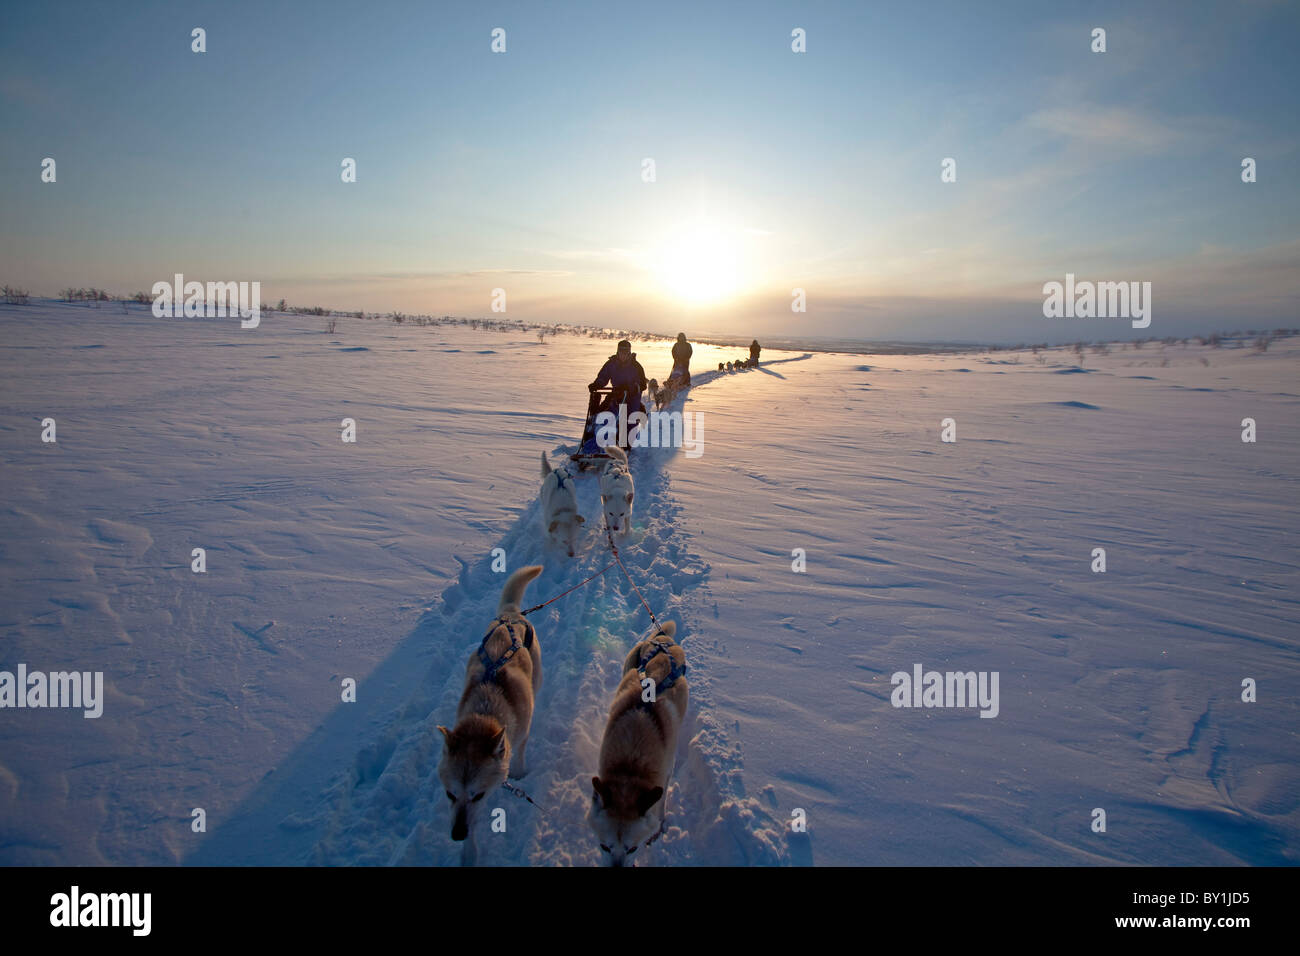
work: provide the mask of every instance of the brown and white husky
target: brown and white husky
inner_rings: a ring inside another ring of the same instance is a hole
[[[521,777],[526,774],[525,750],[532,720],[535,697],[542,679],[540,642],[531,624],[519,612],[526,586],[543,571],[542,565],[519,568],[505,582],[496,617],[479,648],[470,656],[454,729],[438,726],[445,739],[438,774],[452,808],[451,839],[464,842],[461,864],[472,865],[478,856],[472,828],[484,797],[500,788],[508,776]]]

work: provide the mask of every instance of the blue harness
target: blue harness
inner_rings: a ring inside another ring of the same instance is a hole
[[[497,675],[521,648],[531,648],[535,632],[531,624],[526,619],[523,623],[525,631],[522,643],[515,631],[515,622],[499,616],[494,622],[478,648],[477,655],[486,670],[479,683],[488,683],[494,681]],[[511,636],[511,645],[503,655],[494,661],[487,654],[486,643],[501,623],[506,626]]]
[[[572,481],[574,477],[565,469],[562,468],[558,469],[554,469],[553,472],[557,478],[557,489],[564,489],[564,483],[566,479]]]
[[[654,696],[656,701],[661,694],[669,689],[688,672],[685,664],[679,664],[671,654],[669,649],[674,645],[656,640],[651,642],[652,649],[646,648],[641,651],[637,667],[639,680],[643,681],[647,679],[646,668],[655,657],[661,654],[669,655],[671,666],[669,674],[660,682],[655,685]],[[642,703],[649,704],[648,700]]]

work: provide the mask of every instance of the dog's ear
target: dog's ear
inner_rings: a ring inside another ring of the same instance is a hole
[[[626,495],[626,499],[629,504],[631,504],[634,496],[633,493],[629,493]]]
[[[585,523],[585,519],[582,515],[577,515],[576,518],[577,523]]]
[[[640,815],[644,815],[648,812],[650,808],[662,798],[664,791],[662,787],[655,787],[653,789],[639,793],[637,799],[637,807]]]
[[[492,742],[493,753],[494,757],[500,758],[504,755],[506,742],[504,727],[502,730],[497,733]]]
[[[558,520],[551,522],[548,528],[548,532],[553,533],[556,529],[559,524]]]
[[[605,802],[602,792],[602,783],[597,775],[592,777],[593,797],[596,803],[603,806]]]
[[[437,729],[441,732],[444,737],[444,744],[450,745],[451,732],[445,726],[438,725]]]

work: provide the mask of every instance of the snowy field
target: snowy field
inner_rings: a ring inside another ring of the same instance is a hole
[[[633,453],[637,511],[623,558],[657,615],[674,620],[688,658],[691,701],[663,839],[637,856],[639,865],[1293,864],[1300,861],[1300,729],[1296,534],[1300,465],[1300,339],[1254,349],[1149,345],[1078,357],[1069,351],[872,356],[765,351],[763,368],[730,374],[708,371],[742,350],[697,347],[694,386],[680,407],[704,417],[704,455],[654,448]],[[103,717],[52,709],[0,710],[0,864],[454,864],[459,857],[437,771],[441,724],[452,724],[466,661],[494,614],[503,576],[490,570],[491,549],[504,548],[509,568],[546,563],[525,603],[547,600],[607,564],[593,476],[579,479],[587,527],[576,559],[544,556],[539,539],[539,453],[558,458],[577,441],[590,382],[613,341],[367,321],[267,314],[254,331],[222,319],[155,319],[146,310],[47,303],[1,309],[0,669],[103,671]],[[604,720],[625,652],[651,622],[617,567],[534,615],[546,667],[523,783],[538,807],[501,793],[508,832],[478,834],[485,864],[596,865],[601,855],[584,821]],[[998,673],[998,710],[893,707],[891,674],[924,670]],[[634,342],[648,375],[664,379],[670,342]],[[1113,327],[1081,321],[1080,337],[1099,339]],[[341,442],[341,419],[356,420],[357,443]],[[207,573],[191,572],[193,548],[206,548]],[[358,680],[357,703],[340,702],[346,677]],[[44,418],[56,419],[57,443],[41,442]],[[1242,419],[1255,419],[1258,441],[1242,442]],[[956,442],[940,441],[942,419],[955,419]],[[193,808],[206,811],[206,833],[191,832]],[[1106,573],[1092,572],[1094,548],[1106,549]],[[1093,832],[1093,808],[1106,810],[1106,832]],[[806,573],[792,571],[793,550],[806,552]],[[1257,702],[1242,701],[1244,679],[1256,682]]]

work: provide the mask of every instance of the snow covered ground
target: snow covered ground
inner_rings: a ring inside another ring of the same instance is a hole
[[[1267,350],[1149,345],[1078,357],[1071,352],[864,356],[765,351],[763,368],[728,374],[709,370],[741,350],[697,347],[695,385],[680,407],[704,416],[704,455],[654,448],[635,453],[636,518],[622,555],[656,614],[675,620],[689,659],[691,702],[663,839],[637,857],[640,864],[1294,864],[1300,857],[1300,667],[1297,662],[1297,481],[1300,477],[1300,339],[1283,339]],[[0,863],[451,864],[458,858],[436,769],[442,742],[434,726],[452,722],[466,661],[493,615],[503,576],[490,570],[492,548],[504,548],[509,568],[545,562],[527,598],[537,604],[606,566],[593,476],[579,480],[588,527],[575,560],[543,556],[538,537],[539,452],[558,456],[577,441],[588,382],[614,345],[608,340],[342,319],[331,336],[321,318],[268,314],[254,331],[227,320],[155,319],[145,310],[44,303],[0,309],[4,388],[0,412],[0,670],[103,670],[107,697],[97,721],[70,710],[0,710]],[[605,717],[623,655],[651,622],[617,567],[534,615],[546,665],[523,784],[539,807],[501,793],[508,831],[478,838],[486,864],[594,865],[601,855],[583,820]],[[891,707],[892,673],[924,670],[998,672],[999,711]],[[665,377],[669,342],[636,342],[648,375]],[[357,703],[340,702],[345,677],[359,680]],[[207,549],[207,573],[191,572],[192,548]],[[356,419],[357,443],[340,441],[341,419]],[[57,420],[57,444],[40,441],[44,418]],[[957,442],[939,441],[943,418],[956,420]],[[1257,422],[1258,442],[1240,441],[1245,417]],[[1257,682],[1257,703],[1241,701],[1243,678]],[[191,810],[202,807],[208,832],[192,833]],[[1092,572],[1093,548],[1106,549],[1106,573]],[[1094,807],[1106,810],[1106,832],[1092,832]],[[793,549],[806,552],[806,573],[792,571]],[[790,831],[796,810],[806,814],[807,833]]]

